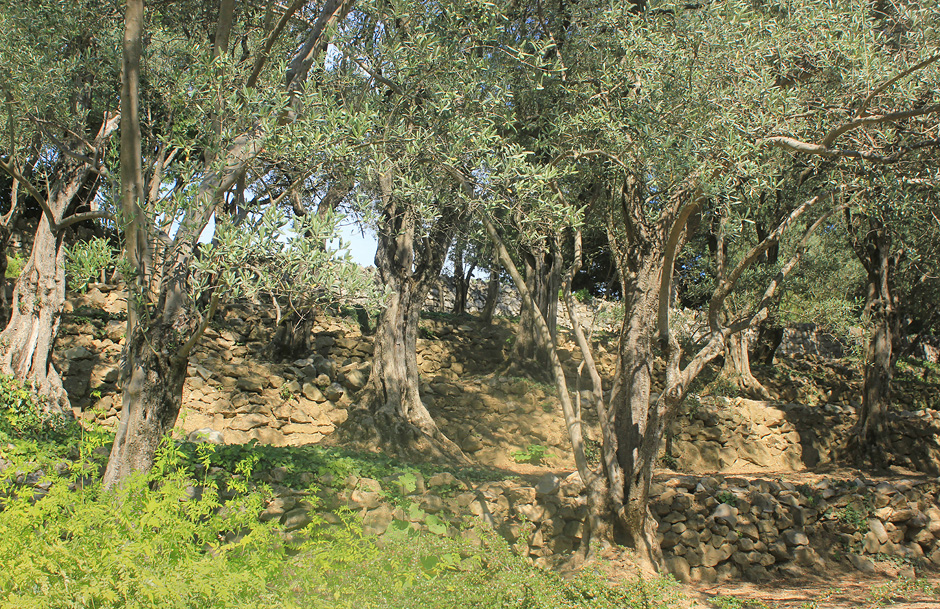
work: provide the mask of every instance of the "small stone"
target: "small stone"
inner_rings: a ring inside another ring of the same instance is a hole
[[[281,519],[281,523],[286,531],[288,532],[300,529],[311,523],[313,519],[308,509],[304,507],[300,507],[285,513]]]
[[[809,540],[804,532],[796,530],[786,530],[783,535],[783,539],[788,546],[805,546],[809,544]]]
[[[536,489],[537,494],[542,495],[550,495],[556,493],[559,487],[560,481],[559,477],[553,474],[546,474],[539,479]]]

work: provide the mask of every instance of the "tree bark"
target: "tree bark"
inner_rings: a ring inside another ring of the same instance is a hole
[[[10,164],[3,163],[3,168],[22,184],[43,209],[34,238],[30,256],[15,284],[9,320],[0,338],[0,371],[13,376],[23,382],[32,382],[40,395],[50,398],[47,407],[55,412],[64,413],[69,411],[69,400],[60,378],[50,358],[57,334],[66,291],[64,234],[66,228],[76,221],[95,214],[68,214],[89,191],[88,182],[95,179],[94,173],[98,168],[88,161],[74,159],[63,154],[52,189],[52,196],[47,199]],[[118,124],[117,117],[106,116],[94,141],[95,148],[101,152]]]
[[[895,343],[898,337],[900,320],[893,285],[893,273],[896,261],[891,251],[891,238],[885,226],[879,219],[870,216],[865,219],[869,228],[862,243],[853,231],[853,243],[856,253],[866,270],[868,278],[868,299],[866,307],[874,327],[867,348],[863,374],[862,403],[857,423],[849,442],[848,449],[860,464],[867,464],[879,469],[887,468],[892,462],[892,448],[886,418],[891,401],[891,383],[896,360]]]
[[[183,387],[186,377],[188,358],[176,358],[177,351],[187,333],[181,332],[180,328],[160,323],[155,327],[147,327],[142,323],[137,325],[133,336],[126,339],[125,358],[131,363],[123,384],[122,415],[103,480],[103,488],[110,489],[135,472],[148,472],[153,465],[156,451],[167,432],[175,426],[181,408]]]
[[[249,164],[262,150],[262,122],[233,140],[227,148],[222,169],[215,171],[207,165],[189,208],[178,223],[174,237],[150,238],[159,231],[142,208],[144,201],[140,128],[137,116],[139,73],[144,18],[144,0],[128,0],[125,16],[124,63],[121,102],[128,115],[122,122],[121,174],[122,178],[122,208],[126,215],[125,251],[134,275],[128,286],[128,339],[123,373],[124,402],[118,436],[113,446],[103,488],[107,490],[120,483],[130,472],[150,468],[161,436],[176,423],[189,355],[217,309],[221,287],[213,289],[208,311],[200,315],[191,293],[192,262],[198,238],[215,212],[220,211],[225,194],[238,185]],[[292,92],[303,81],[310,66],[323,53],[328,28],[345,14],[352,2],[329,1],[324,4],[289,66],[284,89]],[[269,50],[290,16],[302,3],[294,1],[264,45]],[[268,56],[265,51],[257,57],[247,86],[254,87]],[[291,113],[286,107],[279,118],[282,123],[289,122]],[[151,192],[160,194],[158,171]]]
[[[539,345],[536,315],[540,314],[548,325],[552,343],[556,341],[557,328],[558,294],[561,287],[562,260],[557,241],[559,237],[555,235],[551,246],[547,249],[541,246],[534,246],[523,253],[523,264],[525,271],[525,281],[528,291],[532,294],[536,305],[537,311],[524,306],[520,314],[520,321],[513,349],[513,354],[516,361],[534,363],[545,369],[549,360],[548,352]]]
[[[50,358],[57,334],[65,298],[65,251],[62,231],[55,235],[48,222],[40,219],[30,256],[15,284],[10,319],[0,338],[1,349],[0,370],[24,382],[32,382],[40,395],[49,398],[48,407],[53,412],[64,413],[69,411],[69,399],[57,371]],[[66,191],[57,200],[66,199],[66,203],[72,199]]]
[[[749,343],[746,332],[741,332],[729,336],[725,349],[723,367],[719,375],[732,384],[740,391],[749,397],[756,399],[770,399],[770,393],[752,373],[750,364]]]
[[[451,210],[436,219],[425,237],[416,240],[416,218],[407,201],[400,200],[393,189],[393,176],[390,170],[382,173],[378,178],[383,204],[383,215],[377,231],[378,240],[375,262],[380,279],[390,290],[389,298],[376,326],[372,372],[359,403],[368,411],[358,413],[348,421],[347,430],[353,437],[379,441],[388,452],[405,456],[425,458],[429,457],[466,462],[466,457],[457,445],[440,431],[421,399],[420,392],[420,372],[417,362],[417,337],[421,311],[432,285],[440,276],[453,233],[456,210]]]
[[[652,386],[656,322],[658,309],[657,286],[660,263],[658,257],[645,259],[623,282],[625,316],[619,341],[617,383],[612,391],[610,408],[617,441],[617,460],[623,476],[623,488],[611,488],[612,504],[618,511],[618,527],[624,543],[636,551],[641,560],[653,565],[661,564],[662,556],[657,540],[655,521],[649,511],[649,493],[654,467],[666,424],[661,403],[650,404]]]
[[[481,315],[482,321],[487,324],[492,324],[493,319],[498,304],[500,293],[500,268],[498,261],[491,266],[490,275],[487,285],[487,289],[485,305]]]

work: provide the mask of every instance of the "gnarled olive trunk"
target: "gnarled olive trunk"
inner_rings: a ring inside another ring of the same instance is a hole
[[[894,260],[890,253],[890,240],[884,229],[870,231],[866,250],[869,287],[868,310],[874,326],[867,350],[863,376],[863,394],[859,417],[850,447],[858,461],[880,468],[890,466],[892,449],[886,418],[891,398],[891,384],[896,357],[894,347],[899,334],[899,318],[893,292],[892,279]]]
[[[433,283],[439,278],[452,236],[456,210],[451,210],[434,220],[424,238],[416,238],[416,216],[406,201],[400,200],[394,192],[391,172],[378,176],[384,203],[383,217],[378,227],[375,261],[380,280],[389,288],[390,296],[376,326],[372,369],[368,383],[358,402],[365,412],[358,412],[347,421],[346,430],[355,441],[357,436],[378,440],[388,452],[408,456],[428,456],[465,461],[465,457],[457,445],[445,436],[438,428],[420,397],[420,371],[418,367],[416,348],[420,313]]]
[[[767,390],[752,373],[750,363],[749,342],[745,332],[730,335],[725,346],[724,361],[720,376],[732,384],[740,391],[750,397],[758,399],[770,399],[770,394]]]
[[[123,405],[120,421],[103,481],[104,488],[111,488],[132,473],[149,471],[153,464],[156,451],[167,432],[175,426],[181,407],[183,385],[186,378],[188,358],[176,358],[179,348],[189,336],[189,332],[182,332],[177,328],[161,324],[146,329],[139,323],[125,346],[126,365],[122,399]]]
[[[367,389],[369,414],[379,438],[383,444],[396,453],[450,458],[460,455],[460,449],[441,433],[420,397],[420,372],[417,361],[416,349],[420,312],[428,291],[393,283],[388,284],[392,290],[385,309],[380,316],[374,339],[373,367]]]
[[[0,338],[0,370],[24,382],[33,382],[39,394],[49,399],[48,408],[56,412],[66,412],[69,408],[69,399],[62,385],[61,379],[51,360],[51,356],[58,330],[66,292],[64,267],[65,253],[62,230],[56,235],[45,218],[41,218],[36,233],[31,254],[15,284],[10,319]]]
[[[867,231],[861,239],[855,231],[851,216],[846,212],[847,223],[853,238],[853,248],[866,270],[868,279],[868,294],[866,308],[873,325],[864,363],[862,401],[858,420],[848,443],[848,449],[857,462],[879,468],[887,467],[892,461],[892,449],[886,419],[891,397],[891,384],[896,357],[895,342],[900,334],[898,309],[893,287],[893,275],[896,262],[895,256],[891,251],[892,243],[890,234],[882,221],[874,216],[863,217],[863,221],[867,223]]]
[[[658,304],[657,289],[658,261],[648,262],[624,282],[625,317],[620,336],[618,382],[613,389],[610,408],[617,440],[617,461],[622,473],[623,489],[611,488],[612,504],[618,517],[616,531],[626,545],[636,550],[641,559],[653,565],[658,565],[662,558],[656,535],[656,523],[649,510],[649,495],[653,471],[666,426],[664,402],[658,401],[651,404],[655,337]]]
[[[526,286],[533,297],[540,313],[548,325],[554,345],[557,331],[558,296],[561,285],[562,261],[556,237],[555,242],[548,250],[540,246],[534,246],[522,256],[524,265]],[[547,369],[548,355],[539,345],[534,311],[524,306],[520,313],[520,321],[513,349],[513,355],[517,362],[534,362]]]

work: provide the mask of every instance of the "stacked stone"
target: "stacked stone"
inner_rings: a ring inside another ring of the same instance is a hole
[[[703,405],[688,415],[674,422],[671,427],[671,454],[677,459],[680,470],[696,473],[720,471],[795,471],[803,468],[801,436],[793,422],[787,419],[787,411],[767,403],[750,400],[720,398],[711,403]]]
[[[715,398],[704,400],[695,410],[673,422],[670,428],[671,439],[666,448],[677,463],[677,470],[693,473],[726,472],[797,471],[839,461],[845,448],[845,440],[855,422],[854,409],[831,404],[819,407],[790,404],[776,405],[770,402],[742,399]],[[928,408],[917,412],[893,411],[888,414],[891,432],[889,439],[898,464],[933,475],[940,474],[940,411]]]
[[[800,489],[787,482],[714,477],[701,478],[684,476],[672,481],[657,492],[652,508],[659,522],[659,537],[669,570],[683,581],[710,581],[743,577],[754,580],[765,580],[773,572],[824,568],[831,561],[845,558],[862,571],[873,569],[870,557],[884,555],[899,557],[917,564],[940,567],[940,518],[937,480],[927,482],[871,483],[860,479],[848,484],[825,480]]]

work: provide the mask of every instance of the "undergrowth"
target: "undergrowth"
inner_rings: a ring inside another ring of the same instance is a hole
[[[680,594],[673,579],[659,579],[614,587],[592,573],[571,580],[536,568],[511,552],[505,541],[486,529],[455,538],[400,527],[380,538],[366,536],[358,519],[348,518],[333,526],[317,516],[306,528],[285,535],[275,522],[260,522],[259,515],[272,495],[259,474],[281,466],[288,476],[377,475],[400,469],[398,463],[333,451],[275,452],[270,447],[197,445],[166,439],[151,473],[129,478],[117,492],[103,493],[98,480],[113,436],[102,429],[87,430],[68,422],[60,426],[43,418],[42,409],[27,389],[5,380],[0,385],[0,555],[4,558],[0,578],[0,609],[63,608],[252,608],[256,607],[375,608],[639,608],[676,606]],[[316,512],[316,496],[308,493],[307,498]]]

